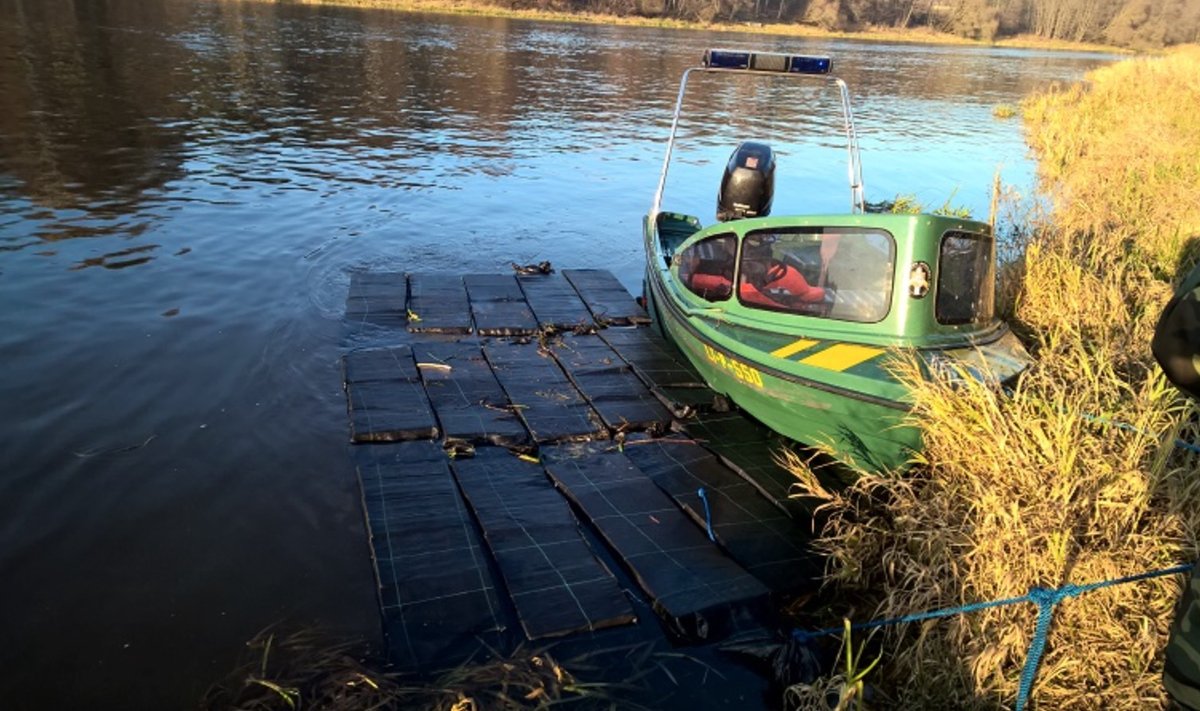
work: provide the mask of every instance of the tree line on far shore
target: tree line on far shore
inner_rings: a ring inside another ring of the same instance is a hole
[[[793,23],[812,25],[835,31],[887,28],[908,29],[924,28],[981,40],[994,40],[1017,35],[1031,35],[1050,40],[1096,43],[1135,48],[1156,48],[1200,41],[1200,0],[501,0],[513,7],[659,17],[706,22]]]

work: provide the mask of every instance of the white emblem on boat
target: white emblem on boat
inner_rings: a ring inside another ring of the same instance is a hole
[[[930,267],[924,262],[915,262],[912,266],[909,274],[908,283],[908,293],[913,298],[919,299],[924,297],[928,292],[930,287],[931,275]]]

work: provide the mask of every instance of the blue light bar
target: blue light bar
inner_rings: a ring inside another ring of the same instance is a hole
[[[795,73],[812,74],[829,74],[831,70],[831,59],[827,57],[805,56],[797,55],[790,58],[789,72]]]
[[[831,61],[829,57],[794,55],[780,53],[737,50],[711,49],[704,51],[703,66],[709,69],[742,70],[787,73],[812,74],[828,74],[831,69]]]

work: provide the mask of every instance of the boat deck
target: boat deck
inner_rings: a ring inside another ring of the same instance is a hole
[[[385,637],[391,661],[401,669],[427,673],[479,658],[482,649],[510,650],[521,644],[554,639],[586,651],[625,638],[657,644],[704,646],[759,627],[770,617],[775,595],[814,589],[821,563],[808,547],[811,527],[807,509],[787,497],[792,477],[772,456],[788,442],[723,404],[677,351],[649,328],[647,315],[613,275],[599,270],[566,270],[560,273],[470,275],[353,273],[347,302],[348,350],[342,359],[351,435],[377,577]]]

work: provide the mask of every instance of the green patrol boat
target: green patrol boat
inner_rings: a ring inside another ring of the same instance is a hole
[[[897,350],[915,351],[932,371],[956,363],[972,377],[1004,383],[1029,366],[1030,357],[994,310],[996,249],[988,223],[931,214],[883,214],[866,212],[857,138],[846,83],[831,76],[829,58],[734,50],[708,50],[701,65],[684,72],[658,188],[643,227],[647,262],[644,298],[654,326],[686,355],[712,388],[779,433],[803,443],[828,445],[840,458],[877,471],[902,469],[920,446],[920,432],[905,420],[911,399],[905,387],[889,372],[888,361]],[[697,218],[660,209],[689,75],[698,70],[742,79],[769,76],[826,81],[840,93],[849,159],[850,211],[846,214],[770,216],[776,158],[764,143],[742,142],[728,161],[718,195],[717,222],[704,228]]]

